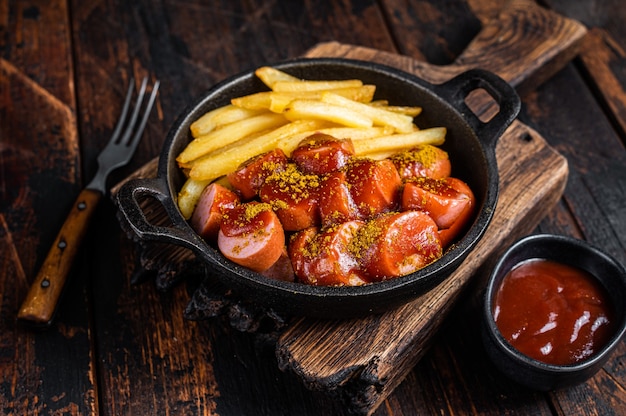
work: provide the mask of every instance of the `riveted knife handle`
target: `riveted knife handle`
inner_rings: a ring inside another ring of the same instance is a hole
[[[55,240],[43,264],[18,312],[18,319],[38,325],[51,325],[56,307],[79,247],[84,237],[92,216],[103,194],[99,191],[90,189],[83,189],[79,195]]]

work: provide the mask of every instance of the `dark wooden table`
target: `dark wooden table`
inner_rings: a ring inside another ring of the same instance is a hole
[[[194,286],[186,281],[162,292],[151,280],[131,285],[136,272],[136,247],[120,229],[114,204],[107,200],[99,207],[67,286],[53,327],[37,330],[16,323],[16,312],[80,188],[96,173],[96,158],[113,129],[129,77],[148,75],[163,82],[155,110],[133,162],[113,175],[109,184],[115,184],[158,155],[168,129],[182,109],[212,85],[234,73],[269,62],[300,56],[320,42],[337,41],[404,55],[432,64],[446,65],[454,61],[487,23],[496,20],[505,2],[485,0],[453,1],[232,1],[33,1],[5,0],[0,3],[0,237],[0,410],[7,415],[63,414],[142,415],[298,415],[345,414],[351,409],[329,393],[308,390],[296,375],[279,371],[272,340],[236,330],[221,319],[193,322],[182,317]],[[534,231],[568,235],[585,239],[626,263],[626,29],[626,10],[619,0],[586,1],[546,0],[539,5],[581,22],[589,29],[576,58],[536,88],[520,90],[524,104],[519,119],[539,132],[569,162],[569,178],[562,198]],[[580,386],[549,393],[532,392],[504,378],[487,360],[477,333],[477,295],[481,287],[470,286],[446,319],[425,356],[373,413],[379,415],[450,414],[626,414],[626,340],[597,375]]]

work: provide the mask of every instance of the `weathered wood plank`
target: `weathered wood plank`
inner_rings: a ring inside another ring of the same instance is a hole
[[[626,264],[626,223],[625,219],[626,203],[623,197],[626,191],[626,159],[620,137],[614,130],[614,126],[600,108],[594,105],[594,98],[590,91],[584,90],[584,81],[572,66],[565,71],[557,75],[550,84],[529,97],[527,111],[521,116],[543,132],[554,147],[567,157],[571,167],[571,172],[562,202],[541,226],[541,231],[565,234],[584,239],[601,248]],[[626,352],[626,342],[621,343],[613,358],[597,376],[581,386],[555,393],[552,397],[558,407],[566,413],[577,413],[620,414],[626,411],[623,381],[626,374],[621,363]]]
[[[73,73],[67,5],[65,1],[7,1],[0,8],[0,36],[3,54],[0,60],[0,203],[0,262],[3,266],[0,275],[0,342],[2,349],[0,364],[0,407],[4,414],[41,414],[45,412],[77,415],[95,414],[98,404],[89,323],[82,270],[79,263],[72,274],[79,280],[65,295],[71,299],[57,311],[58,325],[42,333],[16,324],[16,313],[34,276],[79,190],[81,177],[79,145],[76,127]]]

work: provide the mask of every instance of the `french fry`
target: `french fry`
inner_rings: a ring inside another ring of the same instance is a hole
[[[270,111],[279,113],[284,111],[291,101],[298,99],[320,100],[324,93],[330,92],[357,102],[367,103],[371,101],[375,92],[375,86],[371,85],[364,85],[360,87],[346,88],[341,88],[333,90],[310,91],[294,92],[274,92],[270,93]]]
[[[193,137],[196,138],[200,136],[205,135],[218,128],[224,125],[244,119],[252,117],[259,114],[259,112],[244,108],[240,108],[232,105],[226,105],[206,113],[197,120],[191,124],[190,129]]]
[[[297,81],[279,81],[273,84],[272,90],[278,92],[295,92],[310,91],[331,90],[341,88],[348,88],[359,87],[364,84],[361,80],[354,79],[352,80],[343,80],[321,81],[311,81],[307,80]]]
[[[358,87],[340,88],[331,90],[311,91],[288,91],[284,92],[266,91],[234,98],[230,101],[232,105],[250,110],[268,110],[278,113],[282,112],[291,101],[298,99],[320,100],[324,92],[331,92],[358,102],[367,103],[371,101],[375,92],[375,86],[367,84]]]
[[[210,111],[206,113],[192,123],[190,128],[193,138],[203,134],[206,134],[215,129],[215,125],[214,120],[216,116],[229,110],[229,106],[223,106]]]
[[[396,134],[388,136],[383,136],[368,140],[359,140],[353,142],[356,155],[361,156],[366,156],[370,154],[375,154],[383,152],[398,151],[414,147],[423,144],[440,145],[444,143],[447,130],[445,127],[435,127],[416,131],[404,134]]]
[[[271,97],[273,93],[270,91],[261,92],[248,95],[231,99],[231,104],[237,107],[252,110],[268,110],[270,106],[271,102]]]
[[[299,79],[280,70],[269,66],[259,67],[255,72],[255,75],[267,86],[272,89],[275,83],[281,81],[287,81],[292,82],[299,81]]]
[[[360,113],[372,119],[374,125],[392,126],[398,133],[409,133],[415,130],[415,125],[412,117],[402,114],[400,114],[385,110],[385,107],[376,107],[354,101],[331,92],[322,93],[321,101],[327,103],[343,107]]]
[[[390,106],[388,100],[377,100],[369,102],[369,105],[376,107],[384,107],[388,111],[397,112],[395,113],[405,114],[414,117],[418,116],[422,111],[422,107],[418,106]]]
[[[177,162],[184,165],[200,157],[237,141],[253,133],[272,128],[278,127],[287,123],[287,121],[281,114],[267,113],[238,121],[227,125],[206,135],[198,137],[190,142],[177,158]]]
[[[189,173],[189,177],[194,180],[199,181],[213,180],[237,169],[241,163],[257,155],[274,149],[279,141],[285,138],[295,136],[301,134],[309,135],[321,127],[326,126],[323,122],[316,120],[298,120],[285,125],[253,139],[240,146],[236,145],[224,151],[209,154],[194,162]]]
[[[393,106],[387,105],[383,107],[386,111],[387,111],[395,113],[402,114],[413,117],[415,117],[422,113],[422,107],[416,106],[415,107],[411,106]]]
[[[199,181],[188,178],[182,187],[178,194],[177,201],[178,206],[184,218],[187,219],[191,218],[191,217],[200,197],[203,190],[211,181]]]
[[[339,127],[334,127],[322,129],[318,132],[332,136],[338,139],[350,139],[354,141],[372,139],[377,137],[386,136],[393,134],[393,128],[388,126],[378,126],[380,127],[361,128]]]
[[[311,100],[302,100],[298,99],[291,102],[285,109],[283,113],[285,117],[291,121],[302,119],[317,119],[330,121],[342,125],[350,127],[361,127],[363,128],[372,127],[373,123],[372,119],[358,112],[348,108],[337,105]]]
[[[276,113],[283,113],[288,105],[295,99],[294,95],[290,94],[278,93],[273,92],[270,96],[269,110]]]

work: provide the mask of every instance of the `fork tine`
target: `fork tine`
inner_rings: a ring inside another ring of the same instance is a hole
[[[142,102],[144,97],[148,79],[147,77],[144,77],[137,97],[133,111],[131,117],[126,126],[125,132],[119,143],[122,145],[126,145],[132,134],[132,132],[140,111]]]
[[[131,153],[133,152],[140,140],[149,117],[159,88],[160,82],[157,80],[154,84],[148,102],[146,106],[141,120],[138,126],[135,131],[135,134],[131,140],[128,144]]]
[[[134,88],[134,78],[131,77],[128,87],[127,92],[123,106],[122,111],[119,117],[113,133],[109,141],[111,143],[115,143],[120,135],[122,129],[129,109],[133,94]]]

